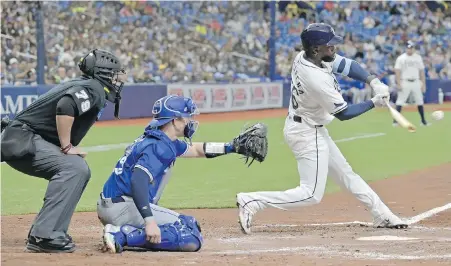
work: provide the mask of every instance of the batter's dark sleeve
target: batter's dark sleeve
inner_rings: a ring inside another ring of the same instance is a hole
[[[84,87],[78,86],[76,86],[71,88],[67,91],[66,95],[70,96],[74,101],[77,107],[78,114],[81,115],[100,103],[100,96],[98,92],[96,90]]]
[[[138,168],[134,168],[134,171],[131,178],[131,191],[132,197],[137,208],[143,218],[145,218],[153,216],[149,203],[148,195],[149,187],[149,178],[147,174],[142,170]]]
[[[347,108],[333,115],[341,121],[351,119],[360,115],[374,108],[374,104],[372,100],[367,100],[367,101],[356,104],[348,105]]]
[[[63,97],[58,101],[56,109],[56,114],[59,115],[65,115],[69,116],[74,117],[78,116],[78,109],[76,104],[72,97],[71,97],[68,95],[67,95]]]

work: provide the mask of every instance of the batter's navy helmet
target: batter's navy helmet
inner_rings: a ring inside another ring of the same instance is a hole
[[[301,39],[303,46],[311,46],[328,45],[330,46],[342,43],[344,39],[340,36],[336,35],[334,29],[329,25],[325,23],[312,23],[305,28],[301,34]]]

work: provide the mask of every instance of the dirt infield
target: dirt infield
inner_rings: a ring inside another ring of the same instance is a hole
[[[360,203],[347,193],[341,192],[325,196],[321,204],[289,212],[272,209],[266,210],[256,215],[252,235],[242,235],[237,223],[237,209],[208,209],[178,210],[182,213],[195,216],[200,222],[205,241],[202,251],[195,253],[141,252],[128,251],[121,254],[104,254],[99,251],[102,229],[95,213],[75,213],[69,231],[79,249],[73,254],[33,254],[24,252],[25,240],[34,215],[10,216],[2,216],[2,232],[1,261],[3,265],[179,265],[384,265],[451,265],[451,162],[447,164],[376,182],[370,184],[393,211],[403,217],[409,218],[413,224],[405,230],[376,229],[364,224],[371,222],[369,213]],[[266,117],[279,117],[286,114],[286,109],[237,113],[235,117],[221,114],[221,120],[246,119],[256,119]],[[119,121],[130,124],[147,124],[149,119]],[[201,121],[217,121],[218,114],[202,116]],[[117,122],[102,122],[101,125],[111,125]],[[441,206],[440,212],[431,210]],[[357,220],[364,223],[352,223]]]
[[[355,221],[370,222],[370,215],[352,196],[342,192],[326,196],[321,204],[289,212],[270,209],[257,214],[254,225],[254,234],[247,236],[242,234],[237,223],[237,209],[210,209],[180,210],[181,213],[192,215],[198,218],[202,226],[205,242],[201,251],[196,253],[136,252],[128,251],[117,255],[104,254],[98,251],[102,229],[95,213],[76,213],[72,221],[70,232],[79,248],[74,254],[38,254],[24,253],[24,243],[33,215],[2,217],[2,265],[174,265],[304,265],[429,265],[451,264],[451,209],[420,221],[405,230],[376,229],[371,227],[349,223]],[[371,185],[394,211],[404,217],[414,217],[436,207],[443,206],[451,202],[451,177],[451,162],[444,165],[373,183]],[[401,238],[389,241],[389,236]],[[381,240],[374,237],[385,238]]]

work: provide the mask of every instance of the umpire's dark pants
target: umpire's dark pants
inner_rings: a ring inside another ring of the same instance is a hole
[[[48,142],[38,135],[34,135],[34,139],[36,147],[36,154],[33,158],[25,160],[8,161],[7,164],[19,171],[28,175],[43,178],[49,181],[44,200],[44,204],[34,221],[29,235],[41,238],[53,239],[67,234],[68,229],[73,213],[90,178],[91,173],[86,161],[81,157],[77,155],[66,155],[61,152],[60,148]]]

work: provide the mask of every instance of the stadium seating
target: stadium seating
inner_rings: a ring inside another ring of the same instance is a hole
[[[76,75],[78,71],[76,64],[81,55],[91,48],[97,47],[110,50],[118,54],[128,71],[127,83],[154,82],[158,83],[181,82],[227,82],[253,78],[264,78],[268,76],[268,61],[269,15],[258,2],[211,1],[207,2],[159,1],[82,2],[59,1],[55,2],[42,2],[45,20],[44,27],[46,51],[46,83],[58,83]],[[297,53],[293,48],[300,43],[300,34],[305,26],[314,21],[326,22],[334,25],[337,33],[346,37],[351,41],[343,46],[363,47],[361,64],[373,66],[376,73],[383,76],[392,72],[395,58],[405,49],[404,42],[409,39],[416,41],[430,75],[432,67],[440,78],[451,78],[451,12],[432,11],[422,2],[354,2],[342,1],[338,2],[314,2],[315,8],[306,16],[292,17],[282,10],[277,13],[276,30],[276,71],[279,78],[289,77],[292,60]],[[34,2],[4,2],[2,12],[2,84],[34,84],[36,77],[36,26],[33,18]],[[374,43],[379,38],[384,40],[374,46],[374,52],[368,52],[371,47],[365,43]],[[346,49],[354,51],[351,47],[341,47],[340,54]],[[347,55],[354,58],[357,54]]]

